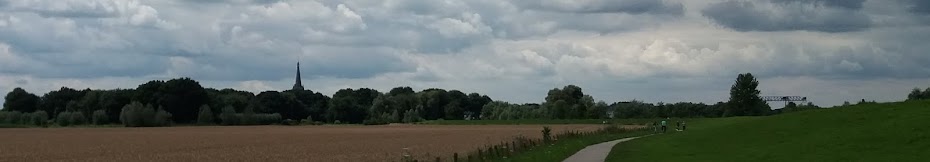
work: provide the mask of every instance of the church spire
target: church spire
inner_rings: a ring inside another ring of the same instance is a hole
[[[297,65],[297,67],[296,80],[294,85],[292,89],[293,90],[304,90],[304,88],[301,82],[300,69],[300,65],[298,60]]]

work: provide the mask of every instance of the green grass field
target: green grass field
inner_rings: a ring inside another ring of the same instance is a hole
[[[688,122],[688,132],[675,132],[652,136],[618,144],[613,149],[607,161],[791,161],[926,161],[930,156],[930,101],[858,105],[838,108],[814,110],[763,117],[745,117],[710,119],[700,119]]]

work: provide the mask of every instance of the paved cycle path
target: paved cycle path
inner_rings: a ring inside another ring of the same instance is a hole
[[[610,151],[611,151],[612,147],[619,143],[646,136],[641,136],[639,137],[630,137],[602,143],[597,144],[589,146],[581,150],[563,161],[564,162],[604,162]]]

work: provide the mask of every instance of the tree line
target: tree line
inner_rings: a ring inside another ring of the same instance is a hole
[[[478,117],[484,105],[492,101],[488,96],[475,93],[467,94],[458,90],[428,89],[418,92],[409,87],[401,87],[393,88],[386,94],[370,88],[350,89],[341,89],[331,97],[309,90],[266,91],[256,94],[250,92],[231,89],[215,89],[202,87],[198,82],[188,78],[179,78],[165,81],[155,80],[140,85],[134,89],[93,90],[89,89],[80,90],[64,87],[40,96],[27,92],[21,88],[16,88],[7,94],[0,118],[16,124],[41,123],[49,119],[60,125],[89,124],[108,124],[119,123],[129,126],[166,126],[173,123],[182,124],[213,124],[234,125],[267,124],[281,123],[287,121],[300,121],[314,123],[363,123],[380,124],[394,122],[446,119],[455,120]],[[24,116],[28,116],[29,122],[24,122]]]
[[[908,95],[907,101],[908,100],[923,100],[930,99],[930,87],[929,87],[925,89],[927,90],[921,91],[921,89],[919,88],[914,88]]]
[[[543,103],[517,104],[493,100],[486,95],[434,88],[426,89],[418,92],[409,87],[396,87],[385,93],[370,88],[342,89],[329,96],[309,90],[266,91],[256,94],[241,90],[204,88],[197,81],[187,78],[149,81],[133,89],[94,90],[88,89],[80,90],[64,87],[40,96],[27,92],[21,88],[16,88],[7,94],[0,116],[0,122],[24,124],[45,124],[51,121],[62,126],[86,124],[122,124],[126,126],[167,126],[172,124],[237,125],[270,124],[331,123],[380,124],[406,122],[416,122],[424,120],[473,120],[490,119],[499,120],[522,119],[601,119],[608,118],[715,117],[766,115],[779,113],[784,110],[773,111],[759,96],[758,81],[751,73],[738,75],[730,91],[729,101],[711,104],[683,102],[654,104],[637,101],[607,103],[603,101],[595,101],[592,96],[586,95],[580,87],[572,85],[549,90]],[[801,108],[820,108],[811,104],[799,106],[791,104],[790,111]]]

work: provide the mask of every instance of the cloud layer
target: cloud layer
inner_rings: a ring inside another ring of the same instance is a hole
[[[918,0],[767,0],[763,1],[723,0],[442,0],[432,1],[402,0],[353,1],[321,0],[142,1],[137,0],[0,0],[0,90],[7,92],[15,87],[24,87],[33,92],[42,93],[64,86],[80,88],[132,88],[146,80],[191,77],[210,87],[243,89],[252,91],[279,90],[290,87],[296,62],[300,60],[308,88],[329,93],[348,87],[370,87],[385,90],[397,86],[412,86],[418,89],[436,87],[485,93],[497,99],[519,102],[540,102],[548,89],[576,83],[600,100],[615,101],[625,100],[714,102],[726,100],[727,89],[737,73],[751,72],[762,78],[763,95],[808,95],[820,104],[830,105],[860,99],[897,100],[915,86],[927,87],[930,70],[927,39],[930,35],[930,3]],[[891,82],[896,86],[874,86]]]

